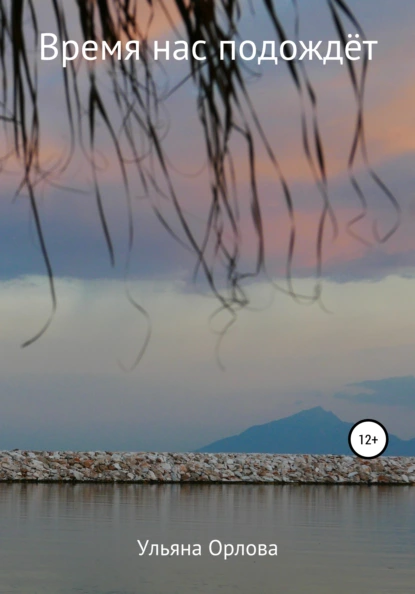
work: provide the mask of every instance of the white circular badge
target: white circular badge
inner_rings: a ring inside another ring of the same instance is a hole
[[[370,419],[366,419],[356,423],[350,430],[348,439],[350,447],[354,454],[365,459],[371,459],[380,456],[387,448],[389,439],[388,434],[384,426],[377,421]]]

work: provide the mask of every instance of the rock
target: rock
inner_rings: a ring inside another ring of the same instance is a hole
[[[371,484],[404,484],[415,485],[415,458],[395,457],[383,457],[368,461],[349,456],[319,455],[229,454],[107,452],[34,452],[17,450],[12,452],[0,451],[0,481],[54,481],[157,482],[161,483],[182,482],[262,483]]]

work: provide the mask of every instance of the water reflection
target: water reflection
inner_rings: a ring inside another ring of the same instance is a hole
[[[0,593],[47,594],[91,593],[96,594],[139,594],[209,592],[272,593],[350,593],[356,594],[410,592],[415,580],[415,489],[410,487],[289,486],[255,485],[104,485],[2,484],[0,490]],[[236,557],[226,560],[208,555],[208,544],[214,538],[226,543],[277,543],[278,557]],[[140,557],[137,539],[168,545],[201,543],[202,557]]]

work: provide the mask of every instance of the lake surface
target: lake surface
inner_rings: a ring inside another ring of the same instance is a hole
[[[415,581],[415,487],[228,485],[106,485],[0,484],[0,594],[162,594],[221,593],[264,594],[280,592],[284,594],[359,594],[412,592]],[[278,544],[278,556],[231,557],[227,560],[209,555],[209,542],[216,539],[224,543]],[[171,557],[139,556],[138,540],[167,544],[202,544],[202,557]]]

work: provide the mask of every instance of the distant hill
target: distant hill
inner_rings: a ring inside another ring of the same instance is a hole
[[[337,416],[321,407],[315,407],[282,419],[261,425],[253,426],[240,434],[222,439],[198,449],[198,452],[248,453],[331,454],[339,454],[348,455],[352,454],[348,444],[348,436],[352,424],[340,420]],[[415,438],[407,441],[389,434],[389,445],[383,455],[390,456],[415,456]]]

